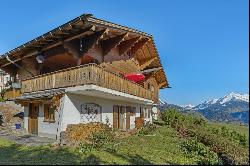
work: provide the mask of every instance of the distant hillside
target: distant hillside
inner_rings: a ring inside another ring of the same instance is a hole
[[[163,110],[167,108],[175,108],[180,111],[183,111],[189,113],[198,113],[206,118],[210,120],[221,122],[238,122],[246,124],[249,124],[249,95],[247,94],[244,95],[235,93],[231,93],[227,95],[218,99],[214,99],[206,101],[196,106],[186,106],[184,107],[172,104],[168,104],[164,102],[162,102],[160,107],[162,111]]]

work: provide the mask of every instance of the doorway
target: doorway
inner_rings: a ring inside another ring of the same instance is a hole
[[[116,129],[124,130],[125,131],[130,129],[130,114],[131,108],[130,106],[124,107],[126,106],[121,106],[115,105],[113,108],[113,128]]]
[[[28,126],[28,132],[32,134],[38,134],[38,119],[39,109],[39,105],[31,103],[30,103],[29,107],[29,111]]]

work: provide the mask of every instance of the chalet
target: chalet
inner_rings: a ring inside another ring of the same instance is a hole
[[[159,101],[159,90],[165,88],[169,87],[152,35],[131,28],[106,21],[94,17],[90,14],[84,14],[12,50],[1,56],[0,61],[0,68],[11,75],[13,82],[19,85],[12,88],[13,94],[16,94],[8,98],[24,105],[24,127],[27,132],[57,139],[60,138],[60,133],[66,130],[68,124],[73,124],[95,122],[107,123],[111,127],[122,130],[129,130],[135,128],[135,120],[142,117],[145,121],[152,121],[152,115],[157,112],[157,105]]]

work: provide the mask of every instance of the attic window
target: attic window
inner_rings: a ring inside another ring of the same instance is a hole
[[[147,89],[148,89],[154,92],[154,86],[149,83],[147,85]]]
[[[149,84],[151,83],[148,83],[147,88],[148,89],[150,90],[151,85]]]

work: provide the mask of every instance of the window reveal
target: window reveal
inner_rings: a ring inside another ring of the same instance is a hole
[[[55,122],[55,109],[53,107],[52,108],[50,104],[44,104],[44,121],[47,122]]]

